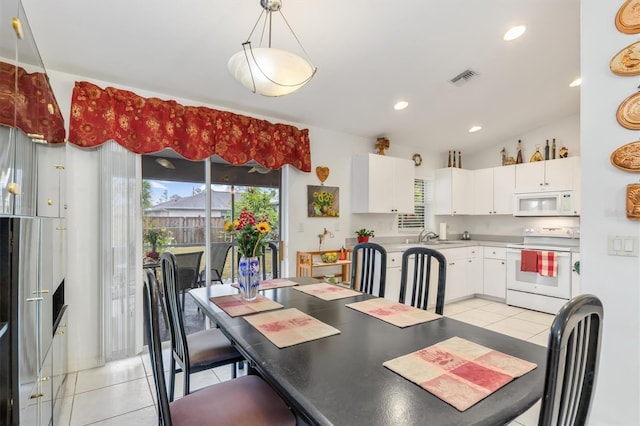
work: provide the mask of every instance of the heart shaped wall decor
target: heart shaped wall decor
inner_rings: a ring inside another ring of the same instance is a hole
[[[329,174],[330,171],[328,167],[319,166],[317,167],[316,168],[316,174],[322,184],[328,178]]]

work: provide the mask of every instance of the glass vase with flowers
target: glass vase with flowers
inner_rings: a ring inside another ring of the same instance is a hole
[[[259,222],[253,213],[244,208],[236,221],[225,223],[225,231],[234,237],[237,243],[238,251],[240,258],[238,265],[238,286],[241,294],[244,299],[250,301],[256,299],[260,278],[260,265],[258,256],[261,252],[271,228],[265,215]]]

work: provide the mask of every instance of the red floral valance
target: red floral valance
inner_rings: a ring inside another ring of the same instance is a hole
[[[29,73],[23,68],[4,62],[0,62],[0,124],[11,127],[16,127],[32,137],[45,139],[50,143],[61,143],[65,141],[65,135],[64,122],[45,74],[40,72]]]
[[[203,160],[215,154],[232,164],[241,165],[253,160],[266,168],[277,169],[287,164],[307,173],[311,170],[309,134],[307,129],[301,130],[289,125],[271,123],[267,121],[205,107],[184,106],[174,101],[155,98],[144,98],[132,92],[108,87],[104,89],[87,82],[76,82],[73,92],[69,134],[69,142],[86,147],[97,146],[109,140],[114,140],[130,151],[142,154],[157,152],[169,147],[189,160]]]

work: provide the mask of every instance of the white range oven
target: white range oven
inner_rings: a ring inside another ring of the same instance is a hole
[[[552,314],[556,314],[562,305],[572,298],[574,292],[572,288],[572,270],[571,253],[579,250],[579,230],[575,228],[561,227],[545,227],[541,228],[525,228],[523,244],[507,244],[506,270],[507,274],[507,287],[506,302],[510,305],[531,309]],[[557,265],[557,272],[555,276],[542,276],[539,272],[523,271],[521,267],[522,250],[554,252]]]

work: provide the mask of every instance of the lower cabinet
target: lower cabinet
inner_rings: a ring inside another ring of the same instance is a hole
[[[447,262],[445,297],[446,303],[469,298],[474,297],[477,292],[480,277],[482,276],[482,259],[478,246],[447,249],[440,250],[445,257]]]
[[[384,298],[397,302],[399,299],[400,286],[401,280],[402,252],[387,252],[387,272],[386,277]]]
[[[51,348],[52,356],[52,374],[51,376],[53,405],[52,420],[53,425],[61,424],[62,408],[62,400],[64,393],[62,389],[67,376],[68,366],[68,355],[67,346],[68,342],[67,331],[67,316],[66,307],[63,307],[64,311],[54,334]]]
[[[483,286],[481,294],[503,300],[506,298],[506,249],[503,247],[484,247],[484,263]]]

